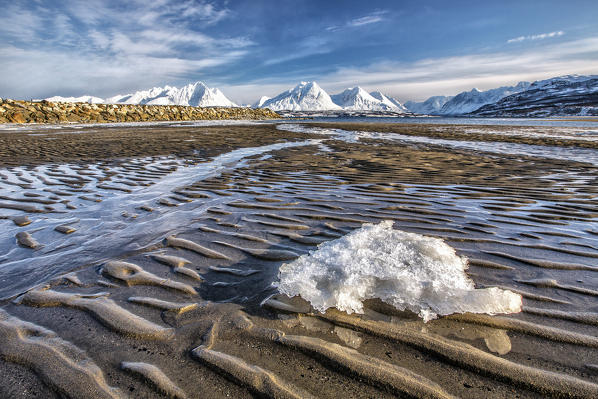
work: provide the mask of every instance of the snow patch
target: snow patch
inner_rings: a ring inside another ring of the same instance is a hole
[[[457,256],[454,249],[440,239],[393,229],[393,221],[384,221],[379,224],[366,224],[342,238],[319,245],[318,249],[300,257],[291,263],[282,265],[279,271],[277,286],[280,292],[291,297],[298,295],[309,301],[316,310],[323,312],[332,307],[348,313],[364,313],[363,300],[377,298],[401,310],[409,310],[417,314],[427,322],[441,315],[466,312],[494,314],[503,313],[513,313],[521,311],[522,301],[521,296],[510,291],[497,288],[476,289],[473,282],[465,273],[468,266],[466,258]]]

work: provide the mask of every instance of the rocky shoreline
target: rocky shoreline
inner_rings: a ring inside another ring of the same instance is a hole
[[[74,103],[63,103],[43,101],[25,101],[5,99],[0,99],[0,123],[100,123],[150,121],[179,121],[202,120],[235,119],[273,119],[280,118],[280,115],[268,109],[213,107],[200,107],[169,105],[104,104]]]

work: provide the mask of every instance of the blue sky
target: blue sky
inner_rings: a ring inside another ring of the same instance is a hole
[[[179,86],[202,79],[209,87],[218,87],[231,99],[240,103],[253,102],[262,95],[272,96],[304,80],[316,80],[329,94],[357,84],[369,90],[380,90],[402,100],[422,100],[432,95],[451,95],[474,87],[485,89],[566,74],[598,74],[598,1],[437,1],[311,1],[289,0],[213,1],[135,0],[119,1],[81,0],[0,0],[0,98],[41,98],[54,95],[75,96],[87,94],[105,97],[163,85]]]

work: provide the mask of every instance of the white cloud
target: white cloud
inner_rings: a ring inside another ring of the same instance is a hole
[[[0,35],[9,37],[21,41],[27,41],[34,40],[39,30],[43,28],[44,23],[43,19],[39,14],[28,9],[20,7],[14,4],[10,4],[3,8],[2,13],[0,13]]]
[[[220,21],[230,15],[230,10],[226,9],[219,9],[211,3],[203,3],[197,4],[193,1],[188,1],[182,5],[181,15],[184,17],[198,17],[203,20],[210,24],[214,24]]]
[[[93,44],[101,49],[107,49],[110,45],[110,38],[105,34],[101,32],[94,30],[93,30],[88,33],[89,38],[91,39]]]
[[[507,43],[513,43],[520,42],[528,40],[542,40],[547,38],[551,38],[561,36],[565,34],[565,32],[561,31],[554,31],[552,32],[525,36],[521,36],[507,40]]]
[[[177,29],[153,28],[155,29],[147,29],[139,32],[139,36],[144,39],[148,40],[153,43],[156,42],[170,45],[179,43],[210,47],[214,48],[219,47],[241,48],[250,46],[254,44],[252,41],[245,37],[225,38],[218,39],[199,32]]]
[[[381,15],[377,14],[378,15],[371,15],[355,19],[348,22],[347,26],[354,27],[366,25],[379,22],[383,20],[383,18]]]

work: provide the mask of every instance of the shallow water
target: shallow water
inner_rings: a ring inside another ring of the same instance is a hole
[[[13,360],[0,360],[0,395],[8,396],[13,385],[20,395],[26,388],[47,397],[59,387],[71,392],[130,392],[151,398],[157,385],[190,397],[249,397],[253,395],[303,397],[394,397],[402,395],[448,397],[542,397],[559,396],[594,397],[598,390],[596,373],[598,270],[598,171],[591,162],[572,162],[571,155],[551,157],[554,153],[581,150],[575,147],[548,148],[539,153],[502,151],[512,143],[480,142],[495,149],[489,152],[420,139],[330,129],[316,139],[225,152],[221,157],[184,159],[171,155],[123,159],[118,161],[20,166],[0,170],[1,205],[1,230],[0,285],[5,299],[38,285],[11,302],[4,300],[0,312],[0,332],[9,339],[0,347],[0,358]],[[442,239],[470,264],[467,273],[477,288],[500,287],[523,296],[523,313],[507,316],[455,315],[424,323],[415,314],[401,312],[378,301],[364,301],[362,317],[331,310],[322,315],[301,299],[276,296],[279,267],[367,224],[385,220],[392,220],[396,229]],[[26,233],[41,246],[35,250],[16,243],[18,233]],[[77,379],[70,370],[76,363],[86,365]],[[75,230],[66,235],[53,229],[66,224]],[[28,356],[41,348],[52,348],[42,356]]]
[[[552,159],[559,159],[590,163],[598,166],[598,149],[556,146],[547,146],[502,142],[498,137],[488,141],[472,141],[445,139],[421,136],[411,136],[394,133],[388,133],[365,131],[348,131],[340,129],[327,129],[297,124],[280,124],[278,129],[296,132],[313,133],[327,135],[347,142],[354,143],[364,139],[399,141],[410,143],[418,143],[443,146],[444,147],[499,154],[507,154],[528,156]],[[578,136],[569,134],[552,135],[536,134],[540,137],[557,137],[563,139],[577,140]],[[598,142],[598,138],[593,130],[582,139],[593,142]],[[520,135],[535,136],[530,133],[521,133]],[[494,136],[495,134],[483,132]],[[509,133],[501,133],[507,135]]]
[[[460,125],[483,126],[524,126],[547,127],[580,128],[589,129],[594,136],[598,130],[598,121],[594,118],[476,118],[450,117],[406,117],[402,118],[392,117],[316,117],[312,118],[298,118],[295,122],[334,122],[341,123],[345,122],[374,123],[416,124],[427,125]],[[54,131],[67,129],[71,132],[78,131],[85,134],[90,128],[139,127],[157,126],[170,127],[182,126],[191,127],[220,126],[245,126],[269,124],[276,124],[289,121],[294,122],[290,119],[257,121],[253,120],[220,120],[188,121],[130,122],[87,124],[78,124],[74,123],[64,124],[3,124],[0,128],[0,132],[9,131],[22,132],[26,131],[33,132]]]
[[[27,227],[42,245],[35,252],[15,245],[15,231],[10,220],[1,221],[5,226],[0,235],[0,297],[9,297],[70,269],[76,264],[96,263],[122,252],[138,250],[149,245],[168,232],[173,233],[184,227],[192,216],[220,203],[219,199],[210,199],[208,194],[204,194],[206,199],[201,204],[188,202],[184,195],[174,199],[167,199],[184,186],[217,176],[223,172],[245,166],[245,159],[283,148],[318,144],[318,140],[307,140],[303,142],[292,142],[235,150],[208,161],[187,167],[182,160],[165,158],[157,160],[151,159],[139,159],[138,164],[144,173],[158,172],[164,176],[157,179],[143,178],[144,186],[139,187],[132,178],[140,177],[134,173],[140,168],[127,169],[125,165],[107,170],[99,169],[99,165],[87,165],[85,175],[71,165],[50,168],[46,166],[30,168],[16,168],[0,171],[6,178],[3,184],[0,180],[0,189],[7,199],[20,197],[21,189],[16,189],[7,183],[21,184],[26,183],[30,201],[45,201],[52,205],[52,211],[36,208],[50,214],[39,217]],[[56,226],[69,225],[76,229],[77,233],[65,235],[55,231]],[[83,177],[85,181],[57,181],[52,179],[59,175]],[[6,216],[20,215],[21,210],[5,210]],[[116,176],[109,184],[105,177],[112,174]],[[143,210],[143,206],[150,208],[159,207],[154,211]],[[70,183],[76,183],[75,191]],[[54,187],[55,191],[46,191]]]
[[[424,124],[475,125],[520,126],[544,126],[569,127],[598,128],[598,123],[595,118],[579,118],[575,120],[571,118],[474,118],[452,117],[406,117],[402,118],[372,117],[316,117],[312,119],[315,122],[353,122],[376,123],[419,124]]]

